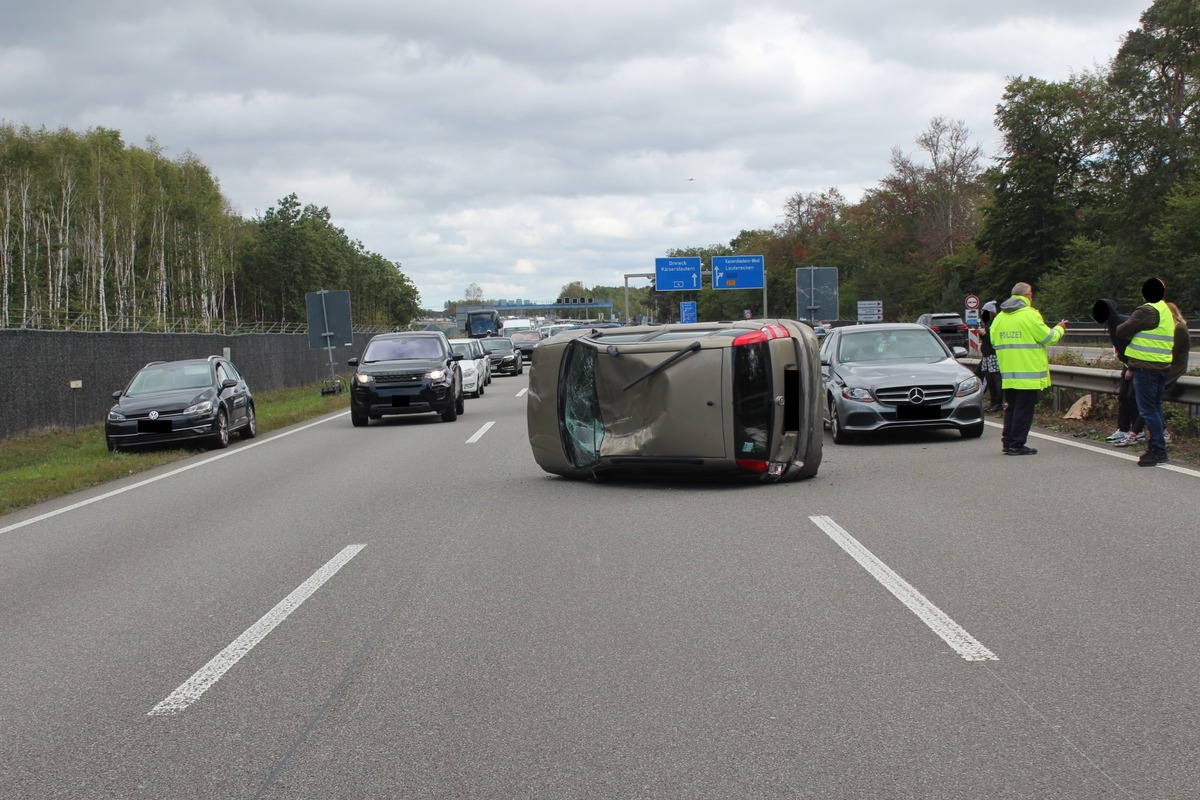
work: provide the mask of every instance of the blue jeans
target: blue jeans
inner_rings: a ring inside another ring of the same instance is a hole
[[[1139,413],[1143,419],[1149,438],[1149,451],[1157,453],[1166,453],[1165,431],[1165,422],[1163,412],[1164,387],[1168,374],[1168,370],[1133,369],[1133,387]]]

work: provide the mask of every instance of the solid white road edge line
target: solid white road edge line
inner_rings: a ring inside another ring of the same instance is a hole
[[[330,578],[364,548],[366,544],[355,544],[346,547],[212,659],[170,695],[147,713],[151,716],[173,714],[183,710],[197,700],[231,668]]]
[[[0,536],[18,529],[89,505],[173,476],[226,457],[234,456],[259,446],[267,444],[339,417],[347,415],[350,411],[343,411],[297,428],[290,429],[261,440],[257,440],[226,451],[148,479],[43,514],[0,528]]]
[[[1133,462],[1137,461],[1141,454],[1136,452],[1131,454],[1126,452],[1122,449],[1115,449],[1110,445],[1103,446],[1092,442],[1070,440],[1057,436],[1031,431],[1029,436],[1052,442],[1100,453],[1112,457]],[[1169,462],[1152,468],[1146,468],[1149,475],[1149,469],[1165,470],[1200,478],[1200,470],[1174,464]],[[988,421],[986,424],[1002,429],[1002,424]]]
[[[478,442],[495,423],[495,421],[488,421],[473,435],[464,443],[471,444]]]
[[[915,614],[965,660],[972,661],[999,660],[997,656],[975,639],[907,582],[876,557],[828,516],[811,516],[810,520],[820,528]]]
[[[526,387],[527,388],[523,388],[514,396],[519,398],[523,396],[528,392],[528,388]]]

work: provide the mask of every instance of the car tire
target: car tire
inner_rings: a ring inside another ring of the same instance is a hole
[[[454,406],[456,414],[463,414],[465,411],[465,393],[463,392],[460,383],[459,389]]]
[[[366,427],[370,421],[367,413],[359,411],[352,407],[350,410],[351,422],[354,427]]]
[[[960,432],[963,438],[968,439],[974,439],[979,438],[982,436],[985,426],[983,421],[978,422],[980,423],[960,428]]]
[[[113,438],[109,436],[105,436],[106,444],[108,451],[114,453],[119,452],[120,449]]]
[[[246,440],[255,438],[257,433],[255,409],[252,403],[247,406],[247,416],[246,421],[239,433],[241,439]]]
[[[855,440],[853,435],[844,430],[838,409],[836,403],[831,403],[830,408],[830,429],[834,443],[839,445],[852,443]]]
[[[457,404],[455,401],[447,404],[441,413],[441,418],[443,422],[452,422],[456,421],[458,417]]]
[[[230,433],[227,413],[222,407],[218,412],[215,423],[216,431],[212,439],[212,447],[215,449],[222,449],[227,448],[230,442]]]

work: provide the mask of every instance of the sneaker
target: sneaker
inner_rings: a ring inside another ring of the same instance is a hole
[[[1138,459],[1137,465],[1143,467],[1160,465],[1168,462],[1168,457],[1165,451],[1159,451],[1149,450]]]
[[[1005,454],[1014,456],[1023,455],[1035,455],[1038,453],[1037,449],[1026,446],[1022,446],[1018,447],[1012,447],[1005,451]]]
[[[1119,429],[1110,434],[1106,439],[1106,441],[1114,443],[1124,439],[1128,437],[1128,431],[1124,431]]]
[[[1144,442],[1144,434],[1136,434],[1130,433],[1123,439],[1113,442],[1116,447],[1129,447]]]

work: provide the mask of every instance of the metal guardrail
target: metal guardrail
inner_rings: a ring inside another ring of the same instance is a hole
[[[1109,369],[1071,366],[1050,364],[1052,390],[1066,389],[1096,393],[1113,394],[1119,393],[1122,371]],[[1190,406],[1189,417],[1194,418],[1200,411],[1200,377],[1183,375],[1177,381],[1165,402],[1182,404]],[[973,368],[978,364],[979,358],[961,358],[960,362]]]
[[[1078,367],[1052,364],[1050,367],[1052,388],[1061,388],[1112,394],[1118,393],[1121,380],[1121,370]],[[1177,381],[1167,401],[1195,406],[1200,405],[1200,377],[1183,375]]]

